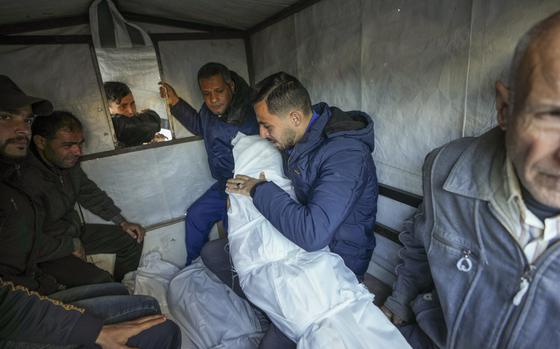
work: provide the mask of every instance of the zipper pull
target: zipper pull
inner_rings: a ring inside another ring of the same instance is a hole
[[[471,250],[463,250],[463,256],[457,261],[456,266],[459,271],[464,272],[469,272],[472,268],[472,262],[470,258],[471,252],[472,254]]]
[[[12,205],[17,212],[18,208],[18,207],[14,199],[12,198],[10,198]]]
[[[535,268],[533,265],[530,265],[528,271],[527,269],[521,278],[519,291],[516,294],[513,299],[513,305],[518,306],[520,305],[523,299],[529,288],[530,284],[532,280],[532,274]]]
[[[59,180],[62,185],[64,185],[64,181],[62,175],[57,176],[59,177]]]

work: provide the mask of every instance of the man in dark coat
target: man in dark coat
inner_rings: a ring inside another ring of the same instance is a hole
[[[119,282],[126,273],[136,269],[141,255],[144,228],[136,223],[130,223],[121,215],[121,211],[113,202],[111,198],[86,176],[78,162],[84,140],[82,126],[79,120],[68,112],[55,111],[48,117],[41,116],[36,118],[33,125],[33,147],[23,172],[23,181],[37,200],[39,210],[44,217],[44,221],[42,229],[45,236],[39,247],[39,256],[40,268],[57,279],[61,283],[67,286],[74,286],[113,281],[109,274],[84,260],[86,254],[109,253],[116,253],[114,280]],[[86,224],[75,209],[76,203],[104,219],[112,221],[115,225],[99,224]]]
[[[39,98],[28,96],[6,76],[0,75],[0,347],[51,348],[66,345],[84,345],[90,347],[95,343],[105,348],[126,344],[146,348],[180,348],[180,333],[177,326],[160,315],[157,300],[147,296],[128,296],[126,288],[118,284],[104,284],[57,292],[60,288],[55,279],[41,272],[36,266],[37,247],[42,238],[41,229],[41,216],[36,214],[36,207],[29,190],[21,180],[21,170],[28,151],[33,115],[48,114],[52,111],[52,103]],[[142,314],[155,314],[151,316],[124,323],[104,326],[104,321],[122,321],[137,317]],[[65,298],[72,301],[73,306],[47,297],[44,294],[56,294],[59,300]]]
[[[166,98],[171,107],[171,112],[190,132],[203,137],[207,153],[210,170],[213,177],[217,182],[213,185],[186,210],[186,232],[187,266],[199,256],[201,248],[207,241],[212,226],[219,220],[227,222],[225,184],[227,179],[232,176],[234,167],[231,141],[239,132],[249,135],[258,133],[258,127],[253,109],[250,100],[251,89],[241,77],[220,63],[207,63],[198,71],[198,83],[205,102],[198,112],[184,100],[179,98],[173,88],[166,83],[162,83],[161,92],[162,97]]]

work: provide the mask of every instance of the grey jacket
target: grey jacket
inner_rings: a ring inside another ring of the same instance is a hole
[[[552,245],[530,266],[523,251],[508,230],[511,226],[499,209],[500,203],[496,202],[498,186],[492,184],[503,169],[506,157],[503,131],[496,128],[477,138],[465,138],[450,143],[427,155],[423,170],[424,202],[400,236],[405,247],[401,252],[402,263],[397,269],[398,277],[391,297],[384,304],[401,318],[411,320],[412,311],[419,325],[438,347],[455,348],[554,348],[560,343],[560,330],[557,322],[560,318],[560,243]],[[523,289],[522,283],[529,285]]]

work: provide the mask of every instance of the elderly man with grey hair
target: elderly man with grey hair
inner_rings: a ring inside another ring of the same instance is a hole
[[[385,302],[384,311],[396,324],[403,324],[402,329],[415,347],[468,348],[553,348],[560,344],[560,333],[557,322],[560,318],[560,296],[558,292],[560,273],[560,115],[560,11],[534,26],[519,42],[512,64],[509,87],[500,81],[496,83],[496,106],[499,126],[478,137],[457,140],[431,152],[426,159],[423,170],[424,202],[400,236],[405,248],[401,251],[402,263],[397,269],[398,276],[391,297]]]

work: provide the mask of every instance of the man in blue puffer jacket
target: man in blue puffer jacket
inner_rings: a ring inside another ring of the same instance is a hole
[[[349,269],[361,280],[367,270],[375,243],[373,232],[375,221],[378,191],[376,172],[371,154],[374,149],[374,139],[373,122],[367,114],[360,112],[345,112],[323,103],[312,106],[308,92],[297,79],[285,73],[277,73],[259,82],[253,103],[260,126],[260,136],[269,140],[282,152],[284,173],[292,181],[298,201],[294,200],[279,187],[263,178],[255,179],[240,174],[227,182],[227,192],[251,195],[257,209],[286,237],[307,251],[315,251],[329,246],[331,251],[340,255]],[[231,285],[231,269],[228,256],[222,256],[226,242],[222,239],[208,243],[200,254],[207,267],[242,296],[238,283]],[[260,348],[295,348],[295,344],[277,330],[275,326],[271,326],[261,343]]]
[[[218,63],[207,63],[198,70],[198,80],[204,103],[198,112],[186,102],[178,97],[173,88],[168,83],[161,83],[160,94],[170,105],[172,115],[192,133],[203,137],[207,153],[210,170],[213,177],[217,182],[213,185],[187,209],[186,218],[186,233],[185,237],[187,252],[186,266],[199,256],[201,248],[208,240],[209,233],[215,222],[222,220],[227,227],[226,199],[225,186],[226,180],[232,176],[234,166],[231,141],[239,131],[247,135],[257,134],[258,128],[254,111],[250,102],[251,89],[240,76],[223,65]]]
[[[283,154],[285,175],[292,181],[299,203],[293,200],[273,183],[240,175],[228,182],[228,192],[252,195],[255,206],[283,235],[307,251],[314,251],[329,246],[332,251],[342,256],[347,266],[361,279],[367,270],[375,243],[373,232],[375,221],[378,188],[375,168],[371,154],[374,149],[374,136],[373,123],[367,114],[355,111],[345,112],[322,103],[311,106],[308,93],[298,80],[284,73],[277,73],[258,83],[254,106],[260,126],[260,135],[274,144]]]

